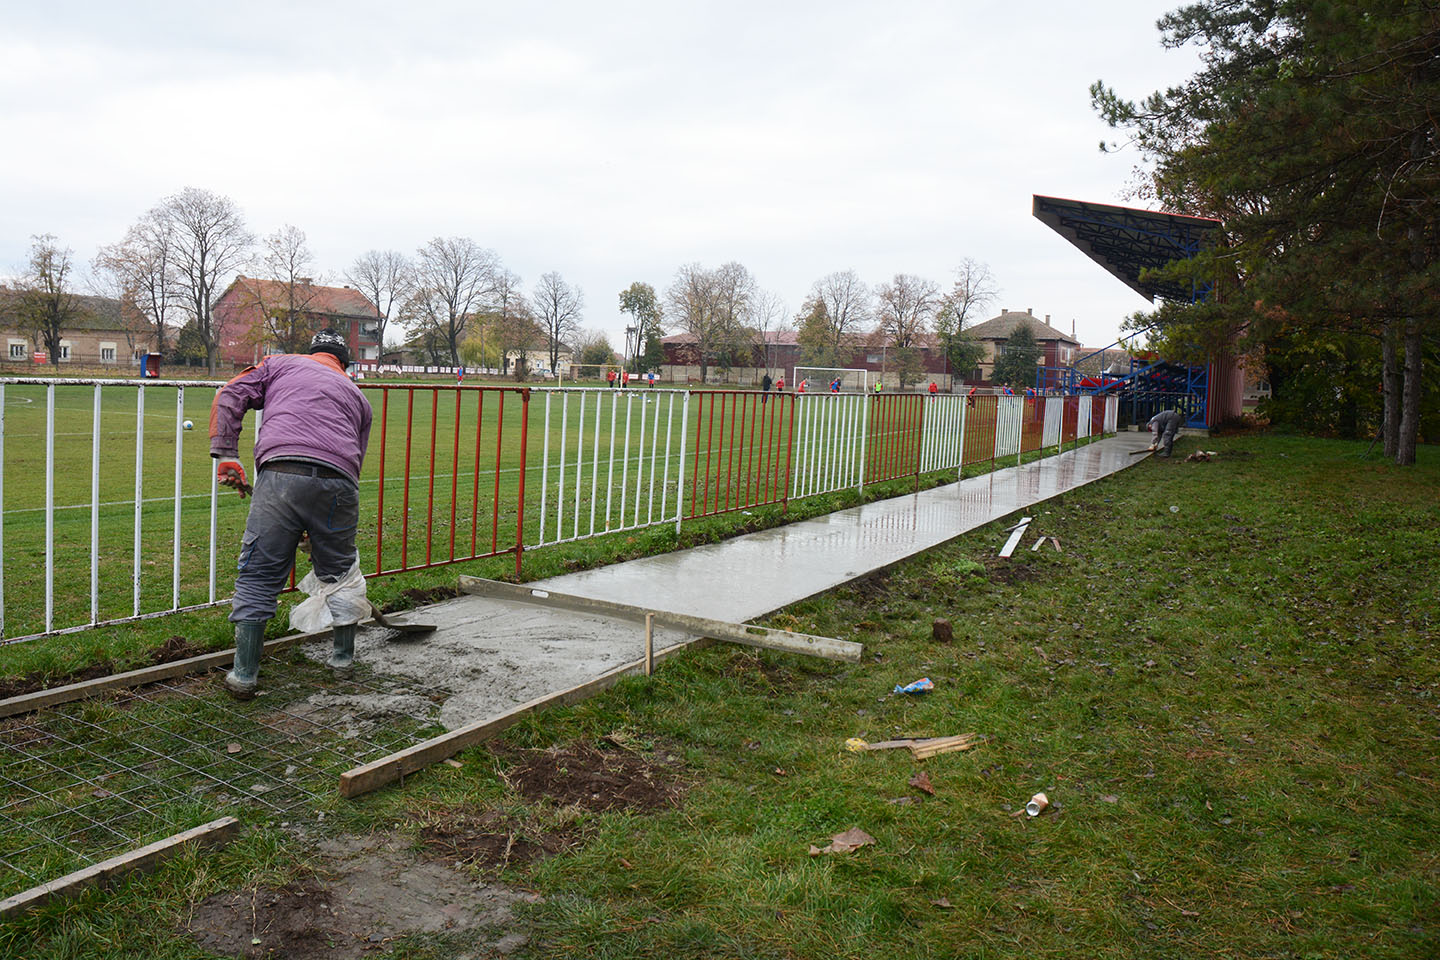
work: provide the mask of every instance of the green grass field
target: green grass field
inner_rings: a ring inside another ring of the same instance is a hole
[[[1440,610],[1440,545],[1433,536],[1440,458],[1428,447],[1412,470],[1362,458],[1365,445],[1244,434],[1202,441],[1221,455],[1215,462],[1152,461],[1034,508],[1031,533],[1058,536],[1064,548],[996,559],[1006,521],[767,618],[768,624],[865,642],[865,662],[846,666],[725,646],[690,653],[593,699],[528,720],[497,741],[353,803],[331,798],[309,836],[395,831],[422,847],[424,823],[472,821],[496,810],[533,838],[564,824],[574,843],[557,856],[500,871],[498,879],[542,894],[521,919],[533,939],[518,957],[816,958],[1053,957],[1409,958],[1434,955],[1440,939],[1440,818],[1433,801],[1440,771],[1436,610]],[[110,894],[93,893],[0,929],[0,950],[35,958],[205,956],[175,932],[198,900],[216,891],[266,889],[312,877],[308,844],[267,820],[223,852],[181,859]],[[507,778],[521,750],[596,742],[669,768],[685,789],[674,808],[590,813],[519,797]],[[844,739],[971,732],[990,738],[979,748],[916,762],[903,751],[849,754]],[[438,933],[389,943],[393,956],[415,959],[474,955],[465,938]],[[809,856],[808,850],[855,826],[876,842],[847,855]],[[644,549],[645,532],[559,547],[545,563],[561,563],[566,550]],[[1033,792],[1047,792],[1052,808],[1034,820],[1017,814]],[[918,699],[889,692],[923,675],[936,690]],[[935,643],[930,626],[940,616],[954,624],[954,642]],[[908,784],[919,768],[929,774],[933,797]]]

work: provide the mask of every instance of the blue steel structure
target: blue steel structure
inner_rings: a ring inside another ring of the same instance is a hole
[[[1195,256],[1221,227],[1218,220],[1034,195],[1032,213],[1149,302],[1157,298],[1189,304],[1205,300],[1210,286],[1141,279],[1141,272]],[[1078,359],[1069,368],[1037,368],[1037,388],[1063,387],[1065,391],[1120,396],[1131,423],[1143,423],[1161,409],[1175,408],[1185,416],[1187,426],[1204,427],[1209,425],[1209,365],[1197,367],[1130,357],[1129,370],[1112,378],[1101,376],[1096,384],[1086,385],[1077,368],[1081,362],[1123,344],[1119,341]]]

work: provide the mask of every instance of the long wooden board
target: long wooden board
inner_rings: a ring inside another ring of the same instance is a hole
[[[192,843],[205,848],[222,846],[230,841],[238,830],[239,822],[235,817],[223,817],[40,885],[0,901],[0,919],[6,919],[39,906],[57,897],[70,895],[91,886],[108,884],[122,875],[152,869],[165,860],[178,854],[186,844]]]
[[[224,650],[158,665],[25,694],[0,701],[0,717],[15,715],[112,691],[131,688],[176,677],[204,671],[231,663],[234,656],[234,650]],[[298,644],[329,635],[329,629],[315,633],[289,636],[264,643],[264,655],[271,655]]]
[[[643,622],[648,614],[653,614],[655,625],[735,643],[785,652],[799,653],[848,662],[858,662],[863,654],[863,645],[854,642],[658,610],[633,605],[550,591],[544,589],[462,575],[459,579],[459,590],[474,595],[528,603]]]
[[[458,728],[373,762],[352,769],[341,775],[339,786],[341,795],[347,798],[357,797],[452,756],[464,749],[488,739],[533,713],[550,706],[560,706],[576,702],[610,687],[626,676],[644,673],[647,661],[643,658],[613,669],[593,679],[559,692],[544,695],[520,705],[501,715]],[[687,648],[703,648],[714,641],[701,637],[674,645],[654,653],[653,662],[662,661]]]

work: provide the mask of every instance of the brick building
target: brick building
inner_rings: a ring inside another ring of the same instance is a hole
[[[325,327],[332,327],[346,336],[352,360],[363,364],[379,362],[380,354],[377,308],[363,293],[347,285],[338,287],[315,284],[307,278],[294,285],[293,296],[290,284],[239,275],[214,303],[213,312],[221,362],[243,367],[257,362],[266,355],[284,351],[270,334],[265,318],[293,305],[300,318],[299,325],[311,334]]]

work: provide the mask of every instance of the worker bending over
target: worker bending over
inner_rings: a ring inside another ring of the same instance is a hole
[[[343,335],[327,328],[314,336],[308,354],[271,355],[236,376],[215,394],[210,421],[211,456],[217,460],[217,482],[235,488],[243,496],[252,491],[238,457],[238,437],[246,410],[264,409],[263,422],[254,442],[255,484],[239,558],[230,618],[235,625],[236,655],[224,682],[232,694],[243,699],[255,694],[266,622],[275,612],[278,593],[285,586],[300,540],[308,534],[312,564],[320,581],[335,584],[358,564],[355,542],[359,505],[359,478],[371,425],[371,406],[347,375],[348,349]],[[352,667],[357,620],[352,613],[336,617],[329,666],[342,676]]]
[[[1163,446],[1163,451],[1158,456],[1168,458],[1171,454],[1174,440],[1182,424],[1181,414],[1174,410],[1164,410],[1157,414],[1148,422],[1147,427],[1152,432],[1152,441],[1148,449],[1152,451],[1156,450],[1158,446]]]

